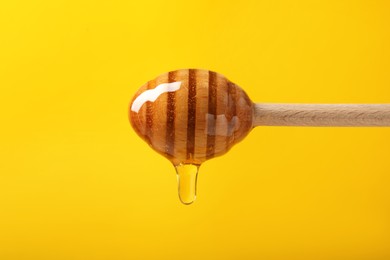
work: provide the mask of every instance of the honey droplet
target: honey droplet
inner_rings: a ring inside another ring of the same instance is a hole
[[[192,204],[195,200],[196,199],[197,179],[198,172],[199,168],[199,165],[189,164],[180,164],[176,166],[175,165],[177,175],[178,185],[178,192],[180,200],[183,204],[188,205]]]
[[[248,96],[239,86],[228,80],[225,76],[212,71],[197,69],[184,69],[165,73],[146,83],[135,94],[129,108],[129,118],[132,126],[138,135],[157,152],[167,158],[176,168],[178,180],[180,200],[187,205],[193,203],[196,197],[196,184],[198,169],[203,162],[226,153],[249,133],[253,127],[253,115],[254,105]]]

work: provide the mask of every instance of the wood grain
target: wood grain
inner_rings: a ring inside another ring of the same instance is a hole
[[[311,126],[334,127],[383,127],[390,126],[390,104],[274,104],[260,103],[254,105],[254,126]]]

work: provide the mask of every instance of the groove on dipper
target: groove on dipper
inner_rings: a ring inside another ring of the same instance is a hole
[[[166,129],[166,154],[170,156],[174,156],[175,138],[175,121],[176,113],[175,111],[176,107],[175,102],[175,98],[176,92],[168,92],[167,101],[167,108]],[[169,72],[168,75],[168,83],[171,83],[175,81],[176,72]]]
[[[145,125],[146,129],[145,130],[146,136],[149,140],[150,144],[152,139],[153,141],[153,133],[152,129],[153,125],[153,103],[151,102],[146,102],[146,120]],[[155,84],[155,80],[154,80],[147,82],[147,86],[146,89],[148,90],[154,88],[156,83]]]
[[[230,149],[232,143],[233,145],[235,138],[235,136],[234,138],[235,132],[235,124],[230,124],[235,118],[237,112],[236,111],[236,88],[233,82],[228,81],[228,94],[227,92],[228,98],[228,108],[231,116],[228,119],[226,139],[226,149]],[[232,140],[231,141],[231,142],[228,141]]]
[[[216,98],[217,94],[216,79],[217,75],[215,72],[209,71],[209,83],[208,104],[208,117],[207,115],[208,120],[213,116],[212,124],[208,121],[207,124],[207,142],[206,159],[212,158],[214,156],[215,152],[215,144],[216,124],[217,114],[216,116],[217,110],[217,105]]]
[[[188,88],[188,111],[187,132],[187,159],[191,159],[194,157],[195,147],[195,137],[196,115],[196,83],[197,85],[196,78],[196,70],[194,69],[189,69]]]

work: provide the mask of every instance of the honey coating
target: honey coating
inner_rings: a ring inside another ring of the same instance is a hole
[[[196,69],[184,69],[163,74],[148,82],[139,89],[130,104],[129,117],[131,124],[139,136],[149,144],[153,149],[167,158],[175,165],[190,164],[199,165],[207,160],[224,154],[234,145],[245,137],[252,130],[253,110],[253,104],[245,92],[239,87],[222,75],[212,71]]]

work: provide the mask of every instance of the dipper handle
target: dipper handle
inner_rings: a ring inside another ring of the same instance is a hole
[[[275,104],[259,103],[254,105],[254,111],[253,126],[314,126],[331,127],[335,126],[346,127],[390,127],[390,104]]]

